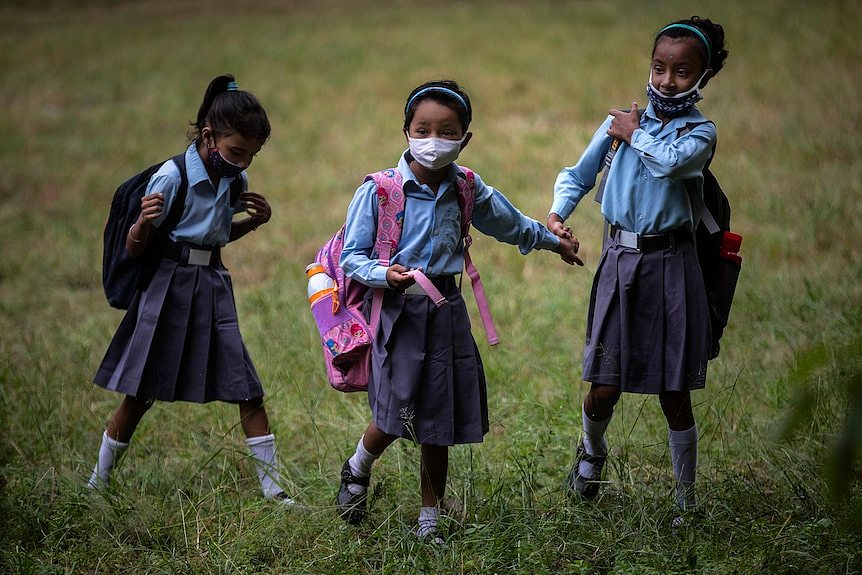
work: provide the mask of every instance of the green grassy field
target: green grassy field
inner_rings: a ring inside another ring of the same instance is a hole
[[[0,87],[5,94],[0,135],[0,573],[858,573],[862,569],[858,442],[862,430],[862,248],[862,77],[859,73],[862,6],[856,2],[615,2],[381,2],[361,1],[202,3],[149,0],[138,2],[35,2],[0,6]],[[581,241],[586,267],[571,269],[549,252],[526,256],[477,233],[474,250],[503,342],[491,350],[476,331],[489,382],[490,432],[483,444],[452,449],[448,493],[464,506],[443,550],[418,544],[410,532],[418,512],[418,448],[400,441],[376,464],[370,518],[359,529],[343,525],[332,508],[339,469],[368,420],[365,395],[341,395],[326,386],[318,340],[305,300],[304,266],[342,221],[352,193],[368,172],[393,165],[404,146],[401,111],[408,91],[427,79],[454,78],[467,88],[474,105],[473,141],[461,158],[532,217],[545,220],[557,171],[574,163],[609,108],[644,102],[651,36],[663,23],[694,13],[725,25],[731,57],[699,106],[719,127],[719,150],[713,168],[734,203],[733,225],[743,236],[744,271],[721,357],[711,363],[707,388],[693,395],[701,436],[699,486],[702,509],[686,529],[670,532],[672,477],[664,421],[655,398],[624,396],[609,432],[612,454],[603,497],[591,504],[571,504],[560,489],[580,430],[580,361],[590,284],[600,250],[599,208],[588,198],[570,220]],[[95,494],[84,488],[103,428],[120,397],[89,384],[122,313],[108,307],[100,286],[101,232],[114,187],[134,172],[180,151],[209,79],[226,71],[259,97],[269,112],[274,134],[249,172],[253,189],[267,195],[275,214],[269,225],[227,249],[244,336],[267,390],[268,409],[291,491],[306,507],[290,512],[261,500],[233,405],[156,405],[143,421],[109,491]]]

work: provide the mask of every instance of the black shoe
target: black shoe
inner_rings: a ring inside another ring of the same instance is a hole
[[[357,477],[352,474],[349,464],[349,460],[346,460],[342,468],[341,473],[340,487],[337,496],[336,502],[339,515],[344,520],[353,525],[357,525],[365,518],[366,512],[367,490],[370,481],[370,477]],[[367,489],[358,494],[353,494],[347,489],[350,484],[363,486]]]
[[[566,486],[569,493],[573,498],[578,498],[588,500],[594,499],[598,494],[600,486],[602,469],[606,460],[606,456],[589,455],[586,451],[582,439],[578,446],[576,454],[576,459],[566,479]],[[582,460],[590,464],[597,470],[597,474],[596,478],[587,478],[579,474],[579,464]]]

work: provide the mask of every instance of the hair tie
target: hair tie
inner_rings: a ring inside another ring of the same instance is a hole
[[[421,89],[411,97],[406,104],[404,113],[406,117],[411,105],[419,96],[432,91],[441,92],[454,97],[462,106],[469,116],[471,113],[469,108],[464,98],[456,92],[448,88],[437,86],[432,86]]]
[[[707,53],[707,68],[709,68],[711,63],[711,44],[703,32],[695,27],[687,24],[675,23],[676,24],[671,24],[663,28],[656,37],[656,40],[663,33],[668,30],[674,28],[679,28],[687,30],[694,33],[702,40],[706,47]]]
[[[231,91],[238,91],[239,89],[237,84],[235,81],[231,81],[227,83],[226,91],[230,92]]]

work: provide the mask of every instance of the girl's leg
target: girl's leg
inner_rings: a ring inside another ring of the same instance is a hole
[[[354,454],[344,462],[340,477],[340,487],[337,496],[337,504],[340,516],[351,524],[358,524],[365,516],[367,494],[372,464],[397,437],[383,433],[373,422],[368,425],[364,434],[359,440]]]
[[[567,481],[570,489],[584,498],[591,499],[597,495],[602,471],[608,450],[605,433],[613,413],[614,408],[621,394],[618,386],[593,384],[584,401],[582,411],[582,419],[583,437],[577,449],[576,461],[569,474]]]
[[[676,482],[676,499],[678,507],[683,510],[693,508],[696,504],[695,484],[697,465],[698,433],[691,404],[690,393],[686,392],[667,392],[660,395],[660,402],[669,427],[669,445]]]
[[[444,495],[448,470],[448,446],[421,445],[421,466],[420,464],[422,506],[420,511],[417,535],[422,538],[436,535],[440,511],[439,505]]]
[[[290,506],[295,503],[286,493],[281,486],[282,481],[278,469],[278,461],[274,435],[270,433],[268,418],[261,398],[239,403],[239,408],[242,426],[247,438],[246,442],[253,458],[263,494],[266,499],[277,499]]]
[[[87,485],[91,488],[106,486],[110,481],[110,477],[113,467],[120,459],[128,447],[132,436],[139,422],[152,403],[126,395],[117,409],[102,436],[98,459]]]

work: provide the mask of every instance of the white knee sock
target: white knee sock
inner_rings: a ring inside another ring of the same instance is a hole
[[[696,424],[687,430],[675,431],[669,428],[669,446],[676,483],[676,498],[678,507],[683,510],[690,509],[696,506],[695,484],[697,465],[698,431]]]
[[[354,455],[350,457],[349,462],[350,469],[352,474],[357,477],[366,477],[370,476],[371,469],[373,462],[380,456],[371,453],[364,447],[364,434],[358,442]],[[368,487],[356,484],[350,484],[347,489],[353,494],[358,494],[364,492]]]
[[[102,437],[97,463],[87,484],[88,488],[96,488],[109,485],[110,477],[113,467],[120,459],[128,447],[129,443],[120,442],[108,436],[106,431],[104,431]]]
[[[284,492],[280,484],[281,480],[278,470],[278,462],[274,434],[247,438],[246,442],[253,458],[263,494],[265,498],[270,499],[277,497]]]
[[[601,421],[595,421],[589,418],[584,408],[582,406],[582,425],[584,434],[583,441],[584,447],[588,455],[605,457],[609,449],[605,438],[605,432],[612,417],[612,415]],[[578,467],[578,472],[582,477],[594,479],[598,479],[594,466],[586,461],[582,460]]]
[[[420,512],[418,520],[417,536],[421,538],[436,532],[440,513],[440,509],[437,507],[423,507],[420,508]]]

